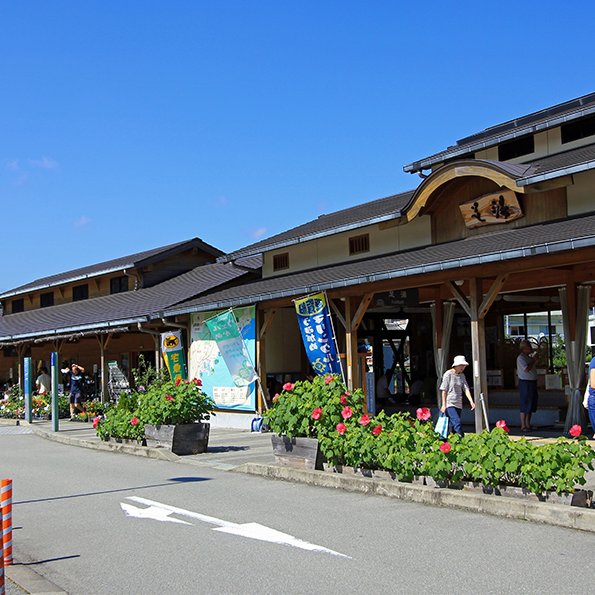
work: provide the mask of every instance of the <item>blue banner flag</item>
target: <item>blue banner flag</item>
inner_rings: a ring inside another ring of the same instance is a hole
[[[325,294],[321,293],[295,300],[295,307],[306,353],[313,369],[318,375],[331,374],[337,374],[342,375],[341,365],[332,328],[332,324]]]
[[[222,313],[205,321],[213,339],[215,341],[232,377],[234,384],[238,387],[246,386],[256,380],[258,376],[255,370],[237,323],[234,313],[230,310]]]

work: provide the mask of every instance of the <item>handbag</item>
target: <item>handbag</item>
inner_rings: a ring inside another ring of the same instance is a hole
[[[584,408],[588,410],[588,402],[590,394],[590,383],[588,383],[585,390],[583,399],[582,403]]]
[[[441,412],[436,423],[435,428],[435,432],[440,435],[440,438],[447,439],[448,435],[449,419],[446,414]]]

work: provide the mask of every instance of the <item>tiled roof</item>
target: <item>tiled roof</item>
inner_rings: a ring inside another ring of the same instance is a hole
[[[235,281],[243,276],[252,275],[249,271],[231,264],[212,263],[200,266],[186,273],[149,288],[126,292],[8,315],[0,316],[0,342],[31,336],[46,336],[89,329],[119,326],[124,324],[145,321],[155,317],[166,308],[203,293]]]
[[[207,294],[167,310],[168,315],[181,314],[186,312],[216,309],[280,298],[297,296],[322,290],[343,287],[443,270],[455,270],[463,267],[573,249],[595,245],[595,214],[586,216],[483,234],[451,242],[428,246],[384,256],[255,281]]]
[[[198,248],[214,256],[220,256],[223,252],[197,238],[168,245],[84,267],[38,279],[29,283],[4,292],[0,295],[0,299],[27,292],[50,287],[61,284],[129,268],[147,265],[160,258],[194,247]]]
[[[322,215],[314,220],[220,257],[219,261],[226,262],[245,256],[260,254],[265,251],[276,249],[321,237],[400,217],[402,208],[407,204],[414,191],[409,191],[368,202],[329,214]]]
[[[404,171],[413,173],[430,167],[443,161],[491,147],[508,140],[554,127],[566,122],[595,113],[595,92],[581,97],[496,125],[457,141],[456,145],[435,154],[416,161],[403,167]]]

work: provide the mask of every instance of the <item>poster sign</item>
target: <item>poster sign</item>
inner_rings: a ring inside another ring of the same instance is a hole
[[[511,190],[503,190],[503,191],[482,196],[471,201],[458,206],[463,216],[466,227],[470,229],[483,226],[495,224],[507,223],[523,216],[523,213],[516,196],[515,192]]]
[[[341,366],[333,333],[332,324],[325,294],[321,293],[294,300],[294,302],[304,346],[310,363],[317,375],[332,374],[342,374]]]
[[[181,330],[171,331],[161,334],[161,350],[171,378],[173,381],[186,379],[187,375],[186,357],[184,351]]]
[[[214,400],[217,408],[241,411],[256,411],[256,388],[253,364],[256,350],[256,331],[255,306],[251,306],[228,311],[213,311],[191,314],[190,378],[201,378],[203,391]],[[236,336],[234,340],[236,347],[229,349],[232,353],[231,366],[235,373],[230,372],[224,352],[229,356],[228,347],[215,340],[208,326],[209,319],[216,319],[223,314],[230,314],[234,320],[220,318],[216,326],[222,329],[217,332],[223,334],[228,324],[232,326],[231,334]],[[243,349],[241,356],[234,350],[238,349],[237,338],[241,338]],[[249,364],[250,370],[244,370]],[[231,323],[235,324],[235,331]]]

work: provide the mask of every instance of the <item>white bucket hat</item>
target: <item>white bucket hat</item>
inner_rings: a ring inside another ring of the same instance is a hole
[[[466,360],[464,356],[460,355],[458,355],[454,357],[454,361],[453,362],[452,367],[457,367],[455,366],[463,365],[468,366],[469,364]]]

